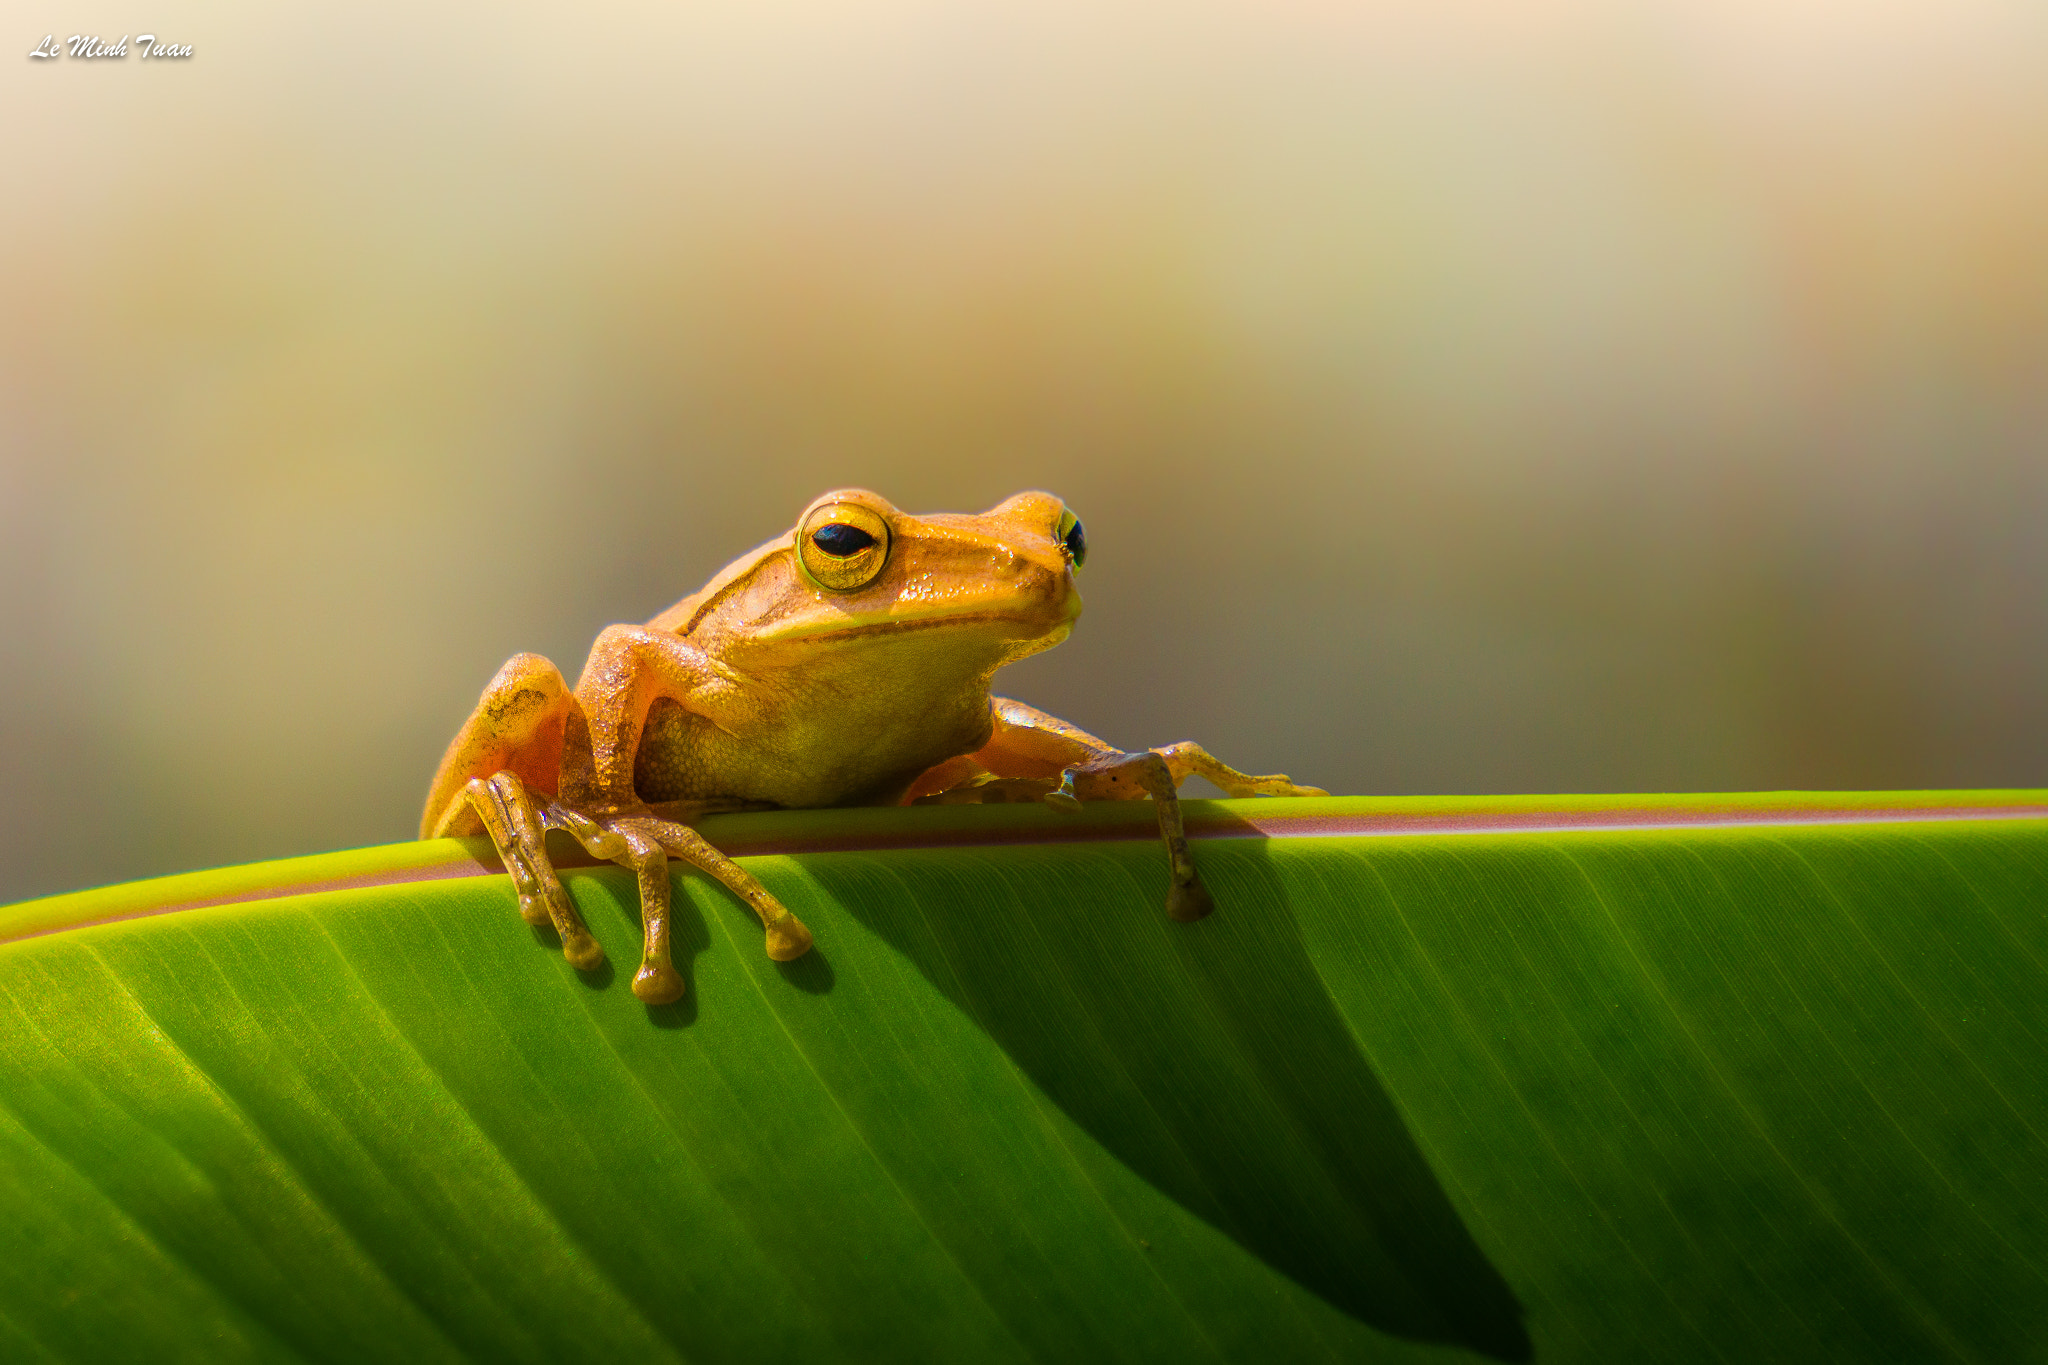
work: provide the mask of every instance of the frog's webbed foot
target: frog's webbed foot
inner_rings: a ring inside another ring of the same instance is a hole
[[[593,970],[604,962],[604,951],[591,934],[555,872],[544,846],[545,826],[521,780],[513,772],[502,771],[489,778],[470,778],[464,789],[465,798],[476,811],[513,880],[523,919],[535,927],[552,923],[561,940],[565,958],[580,970]]]
[[[637,876],[643,924],[643,956],[631,986],[636,997],[649,1004],[669,1003],[684,994],[685,982],[672,963],[670,923],[670,887],[666,861],[671,855],[713,876],[751,907],[765,926],[767,956],[778,961],[793,960],[808,951],[813,941],[809,930],[755,878],[717,850],[690,827],[649,814],[630,812],[592,816],[555,801],[547,806],[541,820],[549,827],[567,830],[592,855],[629,867]]]
[[[631,986],[636,997],[649,1004],[665,1004],[682,996],[686,985],[671,960],[669,859],[671,855],[714,876],[754,909],[766,928],[768,956],[781,962],[797,958],[811,947],[811,932],[751,875],[716,850],[692,828],[648,813],[614,813],[594,817],[556,800],[536,799],[510,771],[471,780],[464,789],[512,876],[524,920],[537,926],[552,923],[561,937],[565,957],[580,970],[593,970],[605,960],[604,950],[591,935],[544,851],[545,830],[558,828],[572,835],[591,855],[627,866],[636,873],[643,923],[643,956]]]

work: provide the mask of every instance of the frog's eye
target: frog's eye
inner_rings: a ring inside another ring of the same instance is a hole
[[[1071,511],[1063,511],[1057,530],[1057,536],[1076,570],[1086,562],[1087,546],[1083,525]]]
[[[867,585],[881,572],[890,548],[889,524],[873,510],[856,504],[828,504],[812,511],[797,535],[798,562],[806,578],[818,587],[837,592],[851,591]]]

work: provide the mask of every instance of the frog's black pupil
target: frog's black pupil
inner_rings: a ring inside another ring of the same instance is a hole
[[[1077,567],[1085,562],[1087,550],[1085,535],[1082,524],[1077,520],[1069,530],[1064,538],[1064,544],[1074,563]]]
[[[844,524],[830,524],[819,529],[812,536],[813,543],[826,553],[841,558],[850,557],[875,544],[875,538],[867,532],[856,527]]]

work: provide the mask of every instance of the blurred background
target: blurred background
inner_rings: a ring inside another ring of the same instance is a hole
[[[2048,12],[2027,0],[1683,0],[1372,4],[976,0],[483,7],[105,3],[17,7],[0,93],[9,153],[0,209],[0,901],[199,866],[411,838],[440,751],[507,655],[537,649],[574,673],[603,624],[649,618],[836,485],[868,485],[909,510],[979,510],[1026,486],[1060,493],[1088,524],[1087,613],[1071,642],[1008,673],[1004,689],[1131,747],[1197,737],[1230,763],[1360,794],[2048,785]],[[29,61],[46,31],[190,43],[190,61]]]

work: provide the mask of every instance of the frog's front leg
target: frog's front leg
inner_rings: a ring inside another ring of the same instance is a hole
[[[672,965],[669,923],[670,897],[666,858],[673,856],[711,875],[746,902],[764,924],[768,956],[782,962],[801,956],[812,944],[810,931],[757,880],[687,826],[655,817],[634,788],[635,765],[649,710],[658,699],[670,698],[703,715],[713,711],[712,700],[732,687],[735,678],[716,661],[670,632],[637,626],[613,626],[600,633],[576,690],[577,709],[566,727],[559,796],[542,815],[547,825],[569,831],[591,854],[631,868],[638,879],[643,921],[643,958],[632,985],[636,996],[649,1004],[668,1003],[683,994],[684,982]]]

